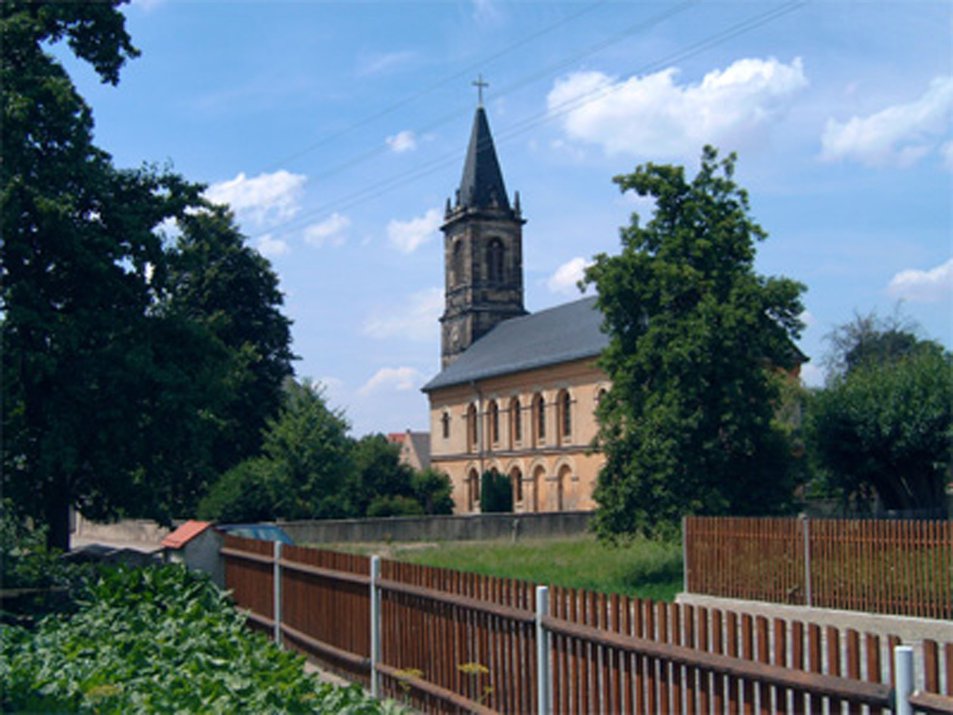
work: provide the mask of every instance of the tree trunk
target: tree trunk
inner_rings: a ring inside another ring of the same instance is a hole
[[[70,550],[70,501],[66,490],[61,488],[47,494],[45,501],[45,513],[48,530],[47,535],[47,548],[56,549],[66,552]]]

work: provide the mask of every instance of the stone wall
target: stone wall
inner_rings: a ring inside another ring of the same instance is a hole
[[[539,538],[571,537],[587,533],[592,512],[588,511],[524,514],[475,514],[455,516],[405,517],[335,520],[278,522],[297,544],[312,544],[353,542],[456,541],[502,539],[515,540]]]

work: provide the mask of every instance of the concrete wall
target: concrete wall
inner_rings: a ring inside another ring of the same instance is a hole
[[[139,542],[151,544],[157,544],[171,532],[171,528],[163,527],[154,521],[142,519],[125,519],[109,523],[99,523],[87,520],[80,513],[75,513],[75,523],[72,535],[89,540],[100,539],[105,541],[120,542]]]
[[[502,539],[514,540],[536,538],[570,537],[586,533],[593,512],[571,512],[528,514],[483,514],[452,516],[395,517],[367,519],[278,522],[297,544],[311,544],[353,542],[412,541],[456,541]]]

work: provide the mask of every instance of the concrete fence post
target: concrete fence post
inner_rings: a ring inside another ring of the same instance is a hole
[[[913,715],[913,709],[909,701],[914,689],[914,663],[913,648],[909,646],[897,646],[894,650],[894,662],[896,676],[894,714],[899,715]]]
[[[283,542],[273,541],[273,554],[274,562],[273,566],[274,598],[274,605],[273,609],[274,621],[274,631],[273,635],[274,641],[277,645],[281,645],[282,641],[281,620],[282,622],[282,572],[280,564]]]
[[[805,605],[809,607],[813,607],[812,584],[812,577],[811,550],[809,517],[805,516],[801,516],[802,526],[803,549],[804,559],[805,597]]]
[[[380,634],[381,628],[380,591],[378,586],[380,578],[380,556],[373,555],[370,562],[370,683],[371,697],[379,698],[378,667],[381,655],[381,643]]]
[[[547,586],[536,586],[536,614],[537,668],[537,699],[539,715],[549,715],[552,711],[549,635],[543,624],[543,618],[549,615],[549,591]]]

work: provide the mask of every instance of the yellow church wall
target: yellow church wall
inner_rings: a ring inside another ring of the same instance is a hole
[[[536,512],[595,509],[592,494],[604,457],[589,450],[597,431],[595,410],[600,392],[610,386],[605,374],[588,359],[558,364],[534,370],[512,373],[467,384],[438,389],[430,393],[431,466],[448,474],[452,482],[456,514],[479,512],[479,476],[491,469],[510,476],[514,494],[514,512]],[[539,419],[538,398],[543,397],[542,426]],[[569,424],[562,417],[568,403]],[[521,425],[517,428],[514,417],[521,416]]]

